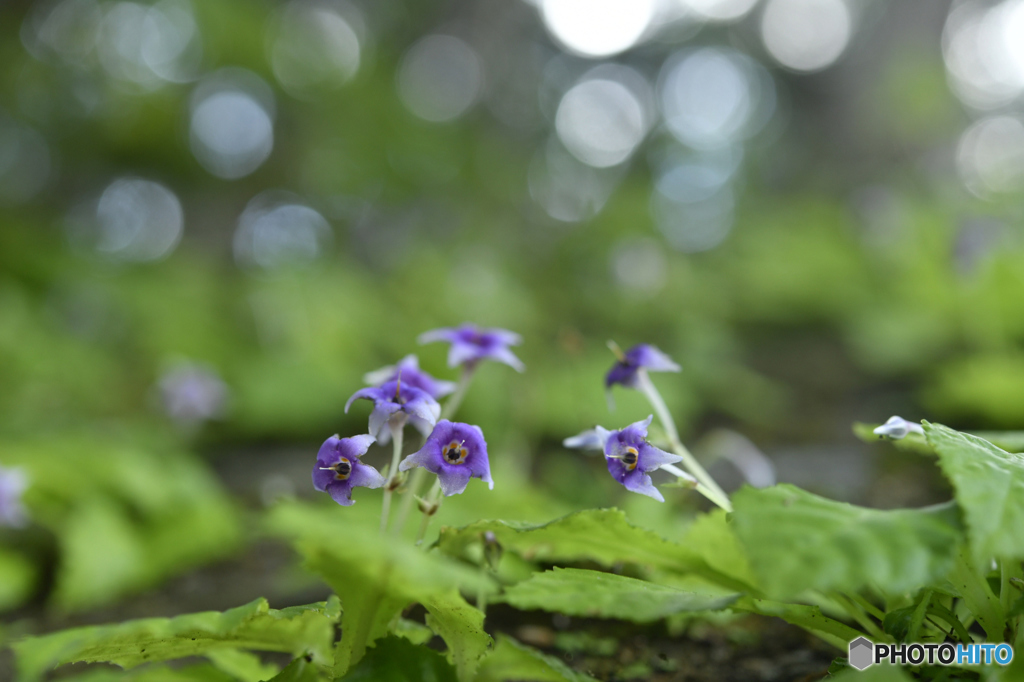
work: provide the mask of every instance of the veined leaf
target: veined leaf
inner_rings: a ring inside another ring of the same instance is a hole
[[[379,640],[349,673],[338,682],[423,682],[428,680],[432,682],[457,682],[456,670],[446,661],[443,655],[426,647],[414,645],[403,638],[389,636]]]
[[[359,661],[373,642],[387,635],[392,621],[408,605],[417,602],[427,605],[433,601],[440,610],[455,589],[490,592],[496,590],[493,580],[478,571],[445,556],[381,537],[377,529],[351,523],[342,534],[336,531],[337,515],[328,515],[309,505],[289,503],[277,506],[269,516],[272,531],[298,539],[296,546],[310,570],[322,576],[340,597],[343,608],[342,637],[335,651],[335,676],[341,676]],[[471,610],[450,610],[443,615],[447,623],[463,616],[469,619],[459,625],[451,623],[440,632],[456,659],[468,644],[462,638],[464,633],[481,630]]]
[[[423,605],[427,609],[426,624],[432,631],[444,639],[449,648],[450,658],[455,667],[460,680],[471,680],[480,662],[492,643],[491,637],[483,630],[484,615],[481,611],[467,603],[456,589],[424,600]]]
[[[545,654],[526,646],[503,634],[498,634],[496,644],[491,654],[484,658],[474,682],[509,682],[523,680],[534,682],[596,682],[590,675],[573,670],[557,658]]]
[[[127,669],[149,662],[156,662],[204,654],[222,648],[288,652],[297,655],[310,653],[321,666],[329,663],[335,625],[340,615],[337,600],[306,606],[277,610],[270,609],[265,599],[258,599],[246,605],[223,612],[204,612],[169,618],[158,618],[129,621],[121,624],[76,628],[38,637],[29,637],[13,643],[18,669],[23,679],[34,680],[54,666],[75,662],[110,662]]]
[[[738,600],[732,608],[737,611],[744,611],[764,616],[777,617],[791,624],[802,628],[842,650],[846,650],[849,642],[862,635],[862,633],[840,622],[823,615],[819,607],[800,604],[786,603],[745,597]]]
[[[963,510],[970,546],[976,562],[987,562],[993,557],[1012,559],[1024,558],[1024,455],[1009,453],[978,437],[958,432],[941,425],[925,423],[926,437],[938,455],[940,467],[953,484],[956,500]]]
[[[705,611],[722,609],[732,603],[739,595],[723,595],[717,592],[688,591],[633,578],[597,571],[568,568],[555,568],[508,588],[501,599],[517,608],[525,610],[539,609],[577,616],[612,618],[641,622],[655,621],[681,611]]]
[[[557,562],[592,561],[607,567],[624,562],[679,572],[693,572],[738,591],[749,588],[738,580],[711,567],[700,554],[682,545],[670,542],[652,532],[630,524],[622,511],[615,509],[601,509],[576,512],[547,523],[538,525],[520,524],[498,520],[477,522],[461,528],[442,528],[438,542],[440,550],[452,556],[463,557],[469,555],[471,546],[480,542],[485,532],[492,531],[503,548],[513,550],[530,560]]]
[[[750,559],[760,583],[772,598],[791,598],[808,589],[854,591],[870,586],[889,593],[909,591],[943,577],[951,565],[960,536],[956,508],[945,506],[925,509],[884,511],[859,507],[822,498],[790,485],[780,485],[764,489],[743,488],[734,495],[733,526]]]

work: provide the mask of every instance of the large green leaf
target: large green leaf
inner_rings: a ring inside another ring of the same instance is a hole
[[[377,527],[355,522],[343,527],[344,533],[337,532],[338,517],[346,510],[332,509],[327,513],[318,508],[296,503],[285,503],[275,508],[270,515],[270,526],[273,532],[297,539],[296,546],[310,570],[322,576],[340,597],[343,608],[342,636],[335,653],[335,675],[341,676],[359,661],[374,641],[388,634],[390,625],[405,607],[416,602],[426,605],[433,601],[438,611],[434,615],[439,619],[443,605],[450,603],[452,591],[461,588],[475,592],[495,590],[493,580],[481,572],[435,552],[428,552],[393,537],[381,536]],[[471,667],[472,646],[463,637],[464,633],[481,630],[472,609],[450,609],[442,614],[446,625],[441,632],[456,659],[466,654],[465,664]],[[461,617],[467,619],[460,625],[454,622]]]
[[[584,673],[573,670],[557,658],[545,654],[526,646],[503,634],[498,634],[496,644],[493,650],[483,661],[474,682],[509,682],[525,680],[532,682],[595,682],[594,678]]]
[[[426,647],[414,645],[403,638],[388,636],[377,641],[375,646],[368,651],[355,667],[338,682],[456,682],[457,678],[455,670],[442,655]]]
[[[426,622],[432,631],[444,639],[449,648],[451,661],[455,666],[460,680],[470,680],[475,672],[482,657],[486,654],[492,642],[491,637],[483,630],[484,615],[481,611],[467,603],[457,591],[453,589],[446,593],[433,596],[422,602],[427,611]]]
[[[978,437],[958,432],[941,425],[925,423],[925,429],[928,440],[938,455],[940,467],[953,484],[956,500],[963,510],[970,545],[976,561],[983,562],[995,557],[1014,559],[1024,558],[1024,455],[1009,453]]]
[[[873,586],[887,593],[897,593],[916,589],[944,576],[951,564],[960,535],[956,509],[948,505],[928,509],[883,511],[859,507],[822,498],[790,485],[781,485],[764,489],[743,488],[734,495],[733,526],[750,559],[754,570],[769,596],[776,598],[791,598],[809,589],[854,591]]]
[[[577,616],[613,618],[642,622],[654,621],[682,611],[706,611],[724,608],[734,601],[738,595],[723,595],[719,592],[706,592],[688,591],[633,578],[598,571],[568,568],[555,568],[508,588],[501,599],[519,609],[528,610],[537,609]]]
[[[257,599],[249,604],[223,612],[205,612],[169,618],[142,619],[113,625],[83,627],[20,640],[14,643],[18,669],[23,679],[34,680],[54,666],[75,662],[110,662],[127,669],[143,664],[200,655],[222,648],[288,652],[295,655],[308,654],[320,665],[329,664],[335,624],[340,616],[337,599],[317,604],[278,610],[270,609],[265,599]]]
[[[862,635],[862,633],[840,622],[823,615],[819,607],[743,597],[736,602],[732,608],[738,611],[744,611],[764,616],[777,617],[791,624],[802,628],[840,649],[846,650],[849,642]]]
[[[460,528],[443,528],[437,544],[444,553],[459,557],[470,555],[469,549],[480,542],[485,532],[490,531],[504,548],[513,550],[528,559],[550,562],[568,562],[591,561],[607,567],[624,562],[679,572],[694,572],[733,589],[742,590],[748,587],[729,575],[715,569],[696,551],[664,539],[652,532],[630,524],[621,510],[601,509],[576,512],[544,524],[536,525],[499,521],[482,521]]]

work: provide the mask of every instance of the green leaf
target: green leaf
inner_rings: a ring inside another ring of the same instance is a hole
[[[486,654],[492,642],[491,638],[483,629],[484,615],[481,611],[467,603],[456,589],[446,593],[433,596],[423,601],[423,606],[427,609],[426,623],[431,630],[444,639],[449,648],[451,662],[455,665],[460,680],[470,680],[475,672],[482,657]]]
[[[483,661],[474,682],[508,682],[526,680],[533,682],[596,682],[591,676],[574,670],[557,658],[545,654],[526,646],[503,634],[498,634],[496,644],[492,652]]]
[[[993,558],[1024,559],[1024,481],[1024,455],[1009,453],[978,437],[958,432],[938,424],[925,423],[926,436],[939,457],[939,466],[953,484],[956,499],[963,511],[972,552],[976,562],[983,563]]]
[[[320,682],[326,678],[322,669],[311,662],[304,657],[300,657],[295,659],[278,674],[267,682]]]
[[[256,654],[238,649],[226,647],[213,649],[205,653],[206,657],[220,670],[243,682],[261,682],[277,675],[280,671],[279,667],[273,664],[264,664]]]
[[[681,544],[702,558],[712,570],[736,580],[742,585],[756,586],[757,582],[746,554],[728,520],[726,512],[720,508],[713,511],[699,515],[687,530]]]
[[[749,588],[734,578],[715,569],[698,553],[678,544],[670,542],[652,532],[630,524],[622,511],[615,509],[578,511],[547,523],[538,525],[522,524],[498,520],[477,522],[461,528],[442,528],[438,542],[441,552],[458,557],[469,557],[472,546],[481,542],[484,532],[492,531],[503,548],[515,551],[529,560],[552,562],[592,561],[606,567],[624,562],[679,572],[693,572],[738,591]]]
[[[719,610],[734,602],[738,595],[722,595],[716,592],[705,593],[683,590],[646,581],[598,571],[568,568],[555,568],[508,588],[501,600],[523,610],[537,609],[576,616],[614,618],[639,622],[655,621],[678,612]]]
[[[376,524],[369,527],[355,523],[345,526],[345,534],[336,533],[335,525],[342,511],[335,507],[327,513],[308,505],[286,503],[277,506],[270,514],[270,529],[279,534],[298,538],[296,547],[310,570],[322,576],[339,596],[343,607],[342,636],[335,653],[335,675],[340,676],[359,661],[374,641],[387,635],[392,622],[405,607],[416,602],[426,604],[433,599],[442,598],[458,588],[487,592],[495,590],[494,582],[479,571],[437,553],[425,552],[402,541],[382,540]],[[465,642],[454,640],[446,642],[454,654]],[[445,630],[453,638],[457,630]]]
[[[822,498],[790,485],[781,485],[764,489],[743,488],[734,495],[733,526],[750,559],[761,584],[772,598],[788,599],[810,589],[852,591],[872,586],[889,594],[913,590],[943,577],[952,563],[955,549],[960,537],[956,509],[948,506],[916,510],[883,511],[859,507]]]
[[[913,678],[899,667],[895,667],[887,665],[873,665],[863,671],[858,671],[855,669],[849,669],[835,676],[834,679],[846,682],[913,682]]]
[[[843,651],[847,650],[849,642],[864,634],[840,622],[823,615],[819,607],[743,597],[733,604],[733,610],[753,613],[764,616],[777,617],[793,625],[803,628]]]
[[[441,654],[422,646],[414,645],[403,638],[389,636],[379,640],[366,654],[352,670],[341,679],[345,682],[423,682],[428,680],[434,682],[457,682],[456,672]]]
[[[37,572],[35,566],[30,560],[20,553],[0,547],[0,612],[19,606],[30,597],[37,583]]]
[[[75,662],[108,662],[129,669],[141,664],[207,654],[217,649],[228,648],[287,652],[296,655],[310,653],[319,665],[329,664],[335,624],[340,616],[337,600],[280,610],[270,609],[265,599],[257,599],[249,604],[223,612],[204,612],[169,618],[142,619],[113,625],[83,627],[20,640],[12,645],[17,657],[17,668],[25,680],[34,680],[54,666]]]
[[[403,618],[398,618],[391,623],[390,633],[406,639],[415,644],[420,645],[428,643],[435,634],[428,626]]]

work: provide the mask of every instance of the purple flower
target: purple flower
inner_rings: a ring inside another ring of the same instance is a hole
[[[607,374],[605,382],[606,388],[610,389],[613,385],[618,384],[631,388],[636,388],[638,371],[643,368],[648,371],[675,372],[680,371],[680,367],[665,354],[656,347],[646,344],[639,344],[625,352]]]
[[[374,408],[369,418],[369,432],[383,445],[390,441],[392,428],[402,428],[407,421],[426,436],[434,426],[440,414],[440,406],[428,392],[409,385],[400,379],[386,382],[378,387],[364,388],[353,394],[345,405],[345,413],[356,399],[366,399],[374,401]]]
[[[683,459],[679,456],[665,452],[649,444],[646,439],[647,430],[654,416],[650,416],[646,419],[634,423],[621,430],[609,431],[599,426],[594,429],[565,440],[564,445],[571,448],[603,449],[609,472],[618,482],[631,491],[642,494],[663,502],[663,496],[653,485],[648,472],[659,469],[663,465],[676,463]]]
[[[388,381],[400,379],[403,384],[423,390],[436,400],[453,393],[457,385],[453,382],[440,380],[421,370],[420,371],[417,355],[407,355],[395,365],[387,366],[366,374],[363,379],[369,384],[378,386]]]
[[[347,438],[340,438],[335,434],[324,442],[317,455],[317,463],[312,472],[313,484],[316,490],[329,493],[338,504],[348,506],[354,504],[351,495],[353,487],[380,488],[386,481],[379,472],[371,466],[361,463],[360,458],[375,440],[372,435],[363,435]]]
[[[204,364],[185,362],[179,364],[166,372],[160,378],[158,387],[165,411],[174,421],[186,424],[193,424],[223,416],[228,398],[228,388],[213,369]]]
[[[477,426],[445,420],[440,420],[421,449],[405,458],[398,467],[401,472],[419,466],[437,475],[442,490],[445,496],[463,493],[471,477],[479,478],[488,484],[489,488],[493,489],[486,444],[482,430]]]
[[[27,485],[27,480],[23,472],[19,469],[5,469],[0,466],[0,526],[21,527],[27,523],[27,514],[21,502],[21,496]]]
[[[481,360],[490,359],[506,364],[521,372],[525,369],[524,364],[510,351],[509,346],[521,344],[521,338],[518,334],[502,329],[482,329],[472,324],[467,323],[457,328],[443,328],[425,332],[419,336],[418,342],[422,344],[439,341],[451,342],[448,358],[448,366],[453,367],[461,365],[472,366]]]

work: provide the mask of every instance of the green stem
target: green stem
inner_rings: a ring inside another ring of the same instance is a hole
[[[879,621],[883,621],[885,616],[884,612],[858,593],[855,592],[845,595],[849,598],[862,607],[862,608]]]
[[[424,538],[430,522],[439,509],[443,498],[440,494],[441,490],[439,480],[435,480],[433,487],[430,490],[425,501],[428,508],[424,513],[415,541],[416,546],[421,544]]]
[[[644,369],[637,371],[638,387],[648,400],[658,417],[665,431],[674,452],[681,457],[683,465],[707,490],[705,496],[713,502],[728,512],[732,512],[732,506],[728,497],[724,492],[681,442],[675,423],[662,397]]]
[[[396,427],[391,427],[391,431],[393,444],[393,452],[388,479],[385,483],[383,498],[380,529],[381,534],[386,532],[388,523],[391,501],[393,493],[393,484],[398,474],[398,467],[400,462],[403,446],[404,425]]]
[[[406,485],[401,505],[399,509],[393,531],[395,535],[401,534],[410,513],[417,494],[421,488],[428,472],[421,467],[417,467],[412,473]],[[456,389],[447,399],[442,408],[440,419],[451,419],[460,407],[467,393],[476,369],[475,365],[468,365],[463,367]]]

